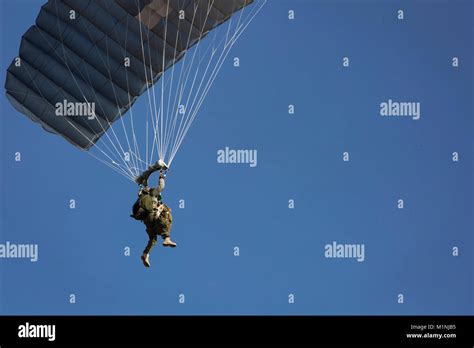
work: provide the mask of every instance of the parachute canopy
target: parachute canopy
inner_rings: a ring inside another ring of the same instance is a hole
[[[151,131],[152,146],[147,147],[147,159],[138,156],[137,140],[134,135],[126,138],[128,145],[113,143],[108,145],[118,151],[115,158],[103,148],[107,163],[126,170],[131,178],[142,168],[153,161],[153,152],[156,144],[158,158],[163,158],[168,150],[171,160],[189,126],[186,122],[192,121],[208,90],[208,82],[213,80],[230,48],[256,14],[243,15],[243,10],[255,0],[49,0],[40,10],[35,23],[22,37],[19,56],[9,66],[5,85],[7,98],[17,110],[40,124],[48,131],[60,135],[79,148],[89,150],[107,131],[110,127],[128,111],[141,95],[147,91],[150,105],[148,119],[152,122],[146,134]],[[182,60],[193,46],[199,46],[201,40],[225,22],[232,22],[231,17],[240,11],[239,19],[234,21],[234,30],[227,29],[212,37],[207,50],[195,48],[195,54],[175,75],[174,68],[170,79],[161,85],[161,96],[156,96],[153,87],[166,71]],[[129,149],[133,159],[124,160],[123,155]],[[179,82],[173,81],[179,76]]]

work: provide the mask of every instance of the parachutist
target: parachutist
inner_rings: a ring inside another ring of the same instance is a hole
[[[203,50],[203,56],[195,61],[194,54],[189,67],[196,71],[193,81],[208,81],[207,71],[212,71],[210,83],[215,79],[221,59],[213,59],[214,55],[227,55],[229,31],[218,27],[234,16],[238,16],[240,25],[233,37],[235,41],[267,1],[260,0],[261,5],[251,5],[258,0],[234,1],[234,6],[230,6],[230,0],[219,0],[207,1],[197,0],[175,1],[167,1],[166,15],[162,13],[165,0],[118,1],[89,0],[84,7],[76,4],[80,1],[65,1],[74,4],[74,14],[85,20],[64,20],[64,10],[58,11],[58,4],[65,8],[70,5],[49,1],[41,8],[35,22],[42,26],[32,25],[21,38],[19,58],[15,58],[7,69],[5,86],[6,96],[15,109],[50,132],[60,135],[72,144],[83,150],[91,150],[103,135],[112,132],[123,152],[117,156],[128,163],[131,154],[135,164],[132,168],[125,162],[126,169],[112,159],[113,153],[96,148],[107,157],[106,161],[93,156],[127,178],[130,170],[135,170],[135,165],[144,163],[138,151],[131,151],[126,128],[121,120],[130,152],[124,153],[121,141],[111,126],[130,110],[131,117],[133,101],[152,89],[160,78],[164,85],[170,75],[172,83],[175,65],[179,60],[176,56],[187,57],[189,49],[194,45],[198,46],[209,31],[215,33],[214,39],[204,39],[208,46]],[[163,245],[175,247],[169,236],[172,220],[171,211],[160,199],[168,166],[161,157],[134,180],[140,185],[139,196],[133,207],[133,217],[145,223],[150,239],[142,257],[144,264],[149,267],[149,252],[160,234],[164,239]],[[148,158],[148,145],[154,148],[156,142],[158,152],[164,157],[169,146],[173,157],[180,146],[210,86],[206,83],[205,94],[200,88],[187,88],[188,78],[180,78],[176,84],[171,83],[170,95],[180,95],[180,100],[192,100],[192,117],[183,119],[180,114],[187,114],[185,105],[179,105],[178,112],[164,112],[163,95],[160,115],[153,124],[154,135],[152,144],[147,144],[147,162]],[[54,35],[42,35],[43,31],[50,34],[66,33],[59,42],[54,41],[54,49],[38,49],[54,40]],[[160,171],[159,185],[155,188],[148,187],[149,176],[156,171]],[[154,35],[152,40],[136,34],[136,28],[143,27]],[[180,19],[185,21],[190,29],[181,30],[175,23],[178,6]],[[123,58],[121,52],[129,52],[130,48],[134,56],[132,61],[127,57],[125,61],[132,64],[118,64]],[[18,69],[22,61],[33,62],[33,75],[26,69]],[[242,16],[244,9],[249,5],[256,11],[250,16]],[[57,52],[66,48],[69,53],[65,54],[62,61],[56,60]],[[188,32],[194,39],[185,43],[179,37]],[[59,21],[61,25],[58,32],[49,30]],[[148,117],[142,117],[146,122],[146,138],[148,143]],[[144,80],[139,76],[150,71],[150,77]],[[204,12],[207,18],[196,27],[192,22],[201,22]],[[90,54],[93,47],[99,47],[98,54]],[[142,48],[142,58],[135,52],[138,47]],[[201,36],[196,36],[196,29],[202,26]],[[175,52],[175,60],[170,58],[170,50]],[[76,91],[89,100],[83,102]],[[181,74],[188,69],[180,64]],[[116,99],[110,104],[111,91]],[[241,17],[251,18],[241,24]],[[121,29],[119,35],[115,29],[119,24]],[[134,24],[124,28],[123,22]],[[108,52],[104,60],[104,44]],[[100,77],[84,79],[84,73],[88,76]],[[112,44],[109,58],[108,42]],[[100,111],[101,117],[96,117],[96,109]],[[71,119],[78,120],[79,129]],[[156,111],[156,101],[153,93],[153,103]],[[103,80],[102,76],[109,76],[110,80]],[[145,57],[144,44],[149,58]],[[175,126],[178,121],[179,127],[175,133]],[[124,75],[127,87],[124,91]],[[131,125],[134,136],[133,117]],[[153,110],[150,97],[150,112]],[[168,111],[171,101],[168,97]],[[68,69],[72,64],[76,69]],[[67,96],[75,100],[63,99]],[[227,31],[226,36],[218,37]],[[168,48],[168,54],[162,48]],[[79,78],[81,85],[76,84]]]
[[[163,202],[161,193],[165,187],[165,173],[163,173],[163,165],[159,162],[149,167],[142,175],[137,178],[137,183],[143,186],[139,191],[138,198],[133,207],[133,214],[130,216],[135,219],[141,221],[145,224],[149,240],[145,248],[141,257],[143,263],[146,267],[150,267],[149,255],[151,250],[157,242],[158,236],[161,236],[163,240],[163,246],[168,247],[176,247],[176,244],[170,238],[170,232],[172,224],[172,220],[171,209]],[[154,188],[148,187],[148,177],[156,171],[160,171],[158,185]]]

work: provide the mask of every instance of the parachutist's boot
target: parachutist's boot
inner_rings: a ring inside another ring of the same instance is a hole
[[[177,246],[177,244],[172,241],[170,241],[172,240],[168,237],[164,239],[163,246],[173,247],[173,248]]]
[[[141,257],[142,260],[145,267],[150,267],[149,256],[149,254],[145,254],[145,252]]]

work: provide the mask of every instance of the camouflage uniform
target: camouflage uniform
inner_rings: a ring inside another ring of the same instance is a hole
[[[163,240],[170,237],[170,232],[172,224],[172,220],[171,209],[162,203],[154,212],[149,213],[143,221],[146,227],[146,231],[149,237],[149,240],[145,249],[144,250],[144,254],[149,254],[151,250],[156,243],[159,235]]]
[[[161,197],[161,193],[165,187],[165,183],[163,171],[169,169],[163,161],[159,161],[152,165],[134,180],[143,187],[139,193],[139,197],[133,207],[133,214],[130,216],[138,220],[143,221],[146,227],[146,231],[149,237],[149,240],[143,252],[142,259],[146,267],[150,266],[148,256],[151,250],[157,243],[158,236],[162,237],[164,241],[163,246],[176,247],[176,244],[170,240],[170,232],[172,224],[172,220],[171,209],[162,202]],[[148,180],[151,174],[159,170],[160,176],[158,186],[155,188],[148,187]]]
[[[145,249],[144,250],[144,254],[149,254],[151,250],[157,242],[158,236],[160,236],[164,239],[170,237],[170,232],[172,224],[172,220],[171,209],[161,201],[161,192],[164,188],[164,178],[160,177],[159,184],[156,188],[152,189],[148,187],[144,188],[140,200],[140,204],[147,213],[144,218],[143,221],[146,227],[146,231],[149,237],[149,240]]]

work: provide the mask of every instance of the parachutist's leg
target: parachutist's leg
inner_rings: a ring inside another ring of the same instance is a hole
[[[149,254],[143,254],[141,257],[143,263],[145,267],[150,267],[149,256]]]
[[[171,223],[167,224],[167,223],[160,225],[160,233],[163,240],[163,246],[171,247],[175,247],[178,245],[170,239],[170,237]]]
[[[153,236],[155,237],[150,237],[146,247],[145,248],[143,253],[145,254],[149,254],[154,246],[156,245],[157,241],[157,236]]]
[[[143,262],[146,267],[150,267],[149,256],[151,249],[156,245],[157,241],[157,236],[158,236],[156,232],[154,232],[154,229],[147,227],[146,231],[149,237],[149,240],[143,252],[143,254],[141,258]]]
[[[151,250],[155,246],[156,242],[158,239],[158,234],[151,228],[147,228],[146,231],[146,233],[148,233],[149,240],[148,238],[148,243],[143,251],[144,254],[149,254]]]

